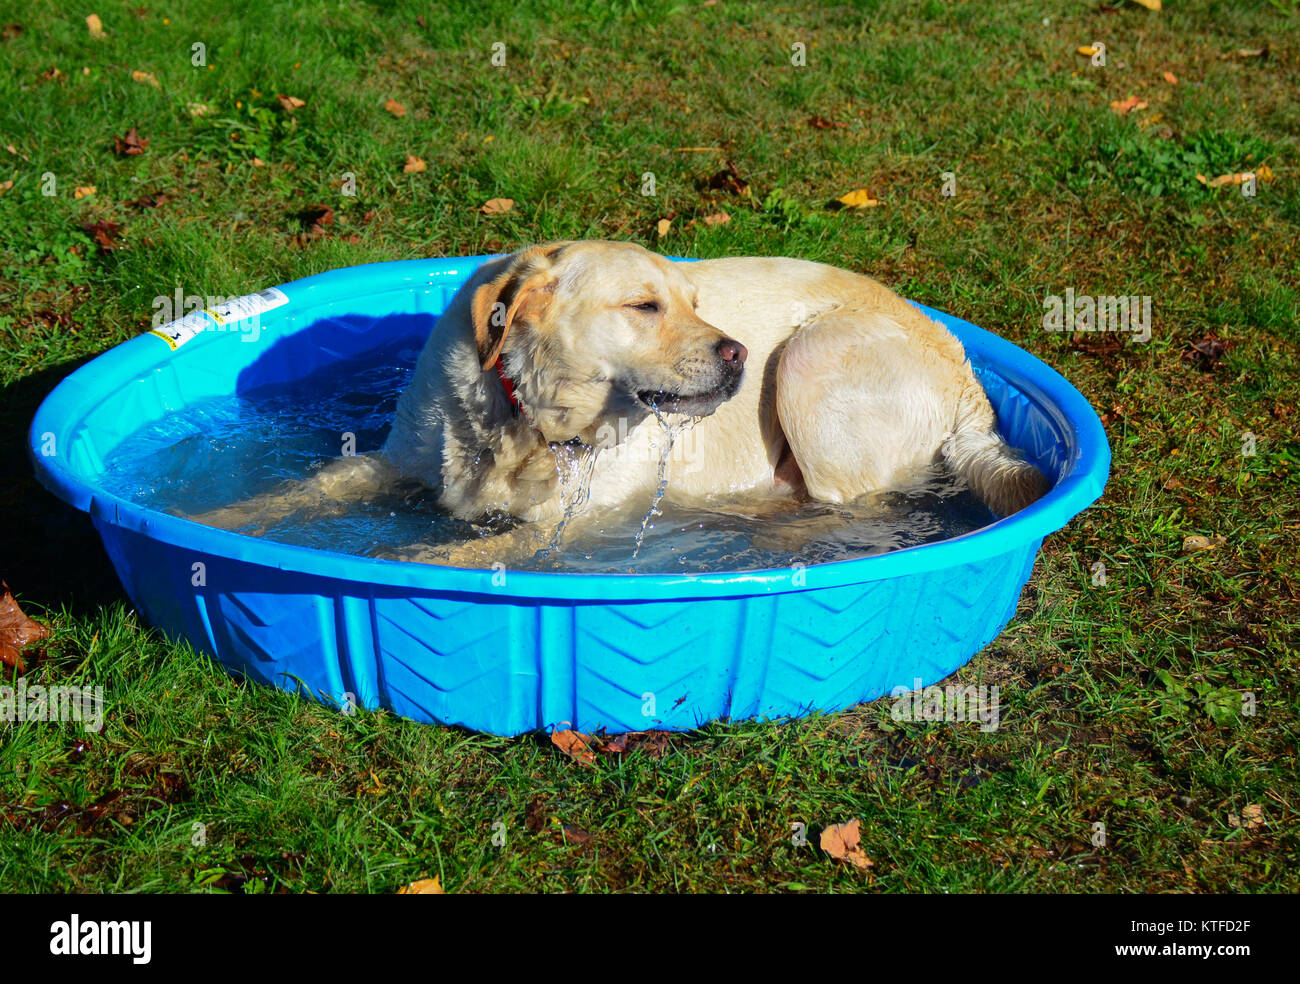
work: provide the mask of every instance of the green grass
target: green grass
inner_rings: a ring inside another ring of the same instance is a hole
[[[100,735],[56,725],[0,725],[0,888],[13,891],[383,891],[434,873],[452,890],[1298,891],[1296,764],[1300,345],[1299,10],[1294,2],[1173,2],[1159,15],[1125,2],[1112,14],[1089,2],[866,2],[840,6],[567,1],[532,5],[204,3],[103,7],[104,40],[62,5],[1,3],[0,77],[0,253],[0,423],[11,465],[0,472],[5,579],[55,634],[27,671],[29,683],[103,685],[110,712]],[[415,725],[381,712],[346,717],[300,698],[238,682],[136,620],[88,523],[37,488],[25,459],[25,429],[41,397],[80,362],[147,328],[159,293],[237,294],[355,262],[506,250],[553,237],[620,237],[684,255],[789,254],[866,270],[908,295],[1002,333],[1060,370],[1104,413],[1115,461],[1105,499],[1046,542],[1014,623],[958,676],[1001,687],[1001,727],[893,722],[888,701],[796,722],[720,724],[584,768],[557,754],[543,735],[509,740]],[[1043,297],[1069,288],[1088,294],[1151,294],[1155,310],[1151,342],[1107,347],[1042,330]],[[836,863],[813,847],[822,826],[860,816],[869,874]],[[1194,180],[1266,165],[1275,176],[1251,197]],[[328,236],[306,240],[298,215],[315,204],[336,210]],[[865,187],[885,204],[861,213],[829,211],[828,201]],[[1186,354],[1206,334],[1231,343],[1216,366],[1198,367]],[[747,196],[705,187],[729,159],[749,184]],[[135,125],[150,144],[140,156],[115,157],[113,139]],[[1226,537],[1224,547],[1184,557],[1181,542],[1190,534]],[[1094,69],[1074,48],[1103,39],[1109,64]],[[101,251],[92,228],[117,222],[120,249]],[[1121,118],[1108,105],[1134,94],[1149,108]],[[505,216],[476,211],[493,196],[517,201]],[[792,844],[792,823],[807,824],[810,847]],[[789,64],[793,42],[806,44],[807,67]],[[1263,824],[1230,824],[1257,803]],[[1259,437],[1256,457],[1240,454],[1245,431]],[[207,68],[191,65],[193,43],[206,44]],[[656,174],[657,196],[639,194],[644,172]],[[490,65],[493,43],[506,44],[506,66]],[[943,171],[956,174],[956,196],[941,194]],[[408,154],[424,159],[427,171],[403,173]],[[654,223],[671,214],[673,231],[660,242]],[[1106,846],[1091,843],[1093,823],[1106,824]],[[688,223],[724,210],[729,224]],[[1221,55],[1268,46],[1268,57]],[[306,100],[288,114],[278,95]]]

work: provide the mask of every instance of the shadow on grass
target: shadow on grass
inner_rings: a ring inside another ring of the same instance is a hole
[[[74,613],[88,613],[109,602],[126,598],[90,518],[59,500],[40,485],[35,476],[27,448],[29,425],[40,403],[61,380],[94,357],[90,355],[39,371],[0,388],[0,446],[6,449],[7,466],[0,471],[0,510],[5,528],[0,535],[0,574],[22,601],[56,609],[64,605]]]

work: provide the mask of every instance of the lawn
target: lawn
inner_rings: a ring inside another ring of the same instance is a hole
[[[99,6],[97,37],[79,7],[3,0],[0,15],[0,426],[9,467],[0,470],[0,571],[27,612],[53,629],[48,641],[25,652],[27,683],[103,686],[108,716],[97,735],[72,724],[0,724],[0,891],[388,892],[433,875],[450,891],[1294,892],[1300,889],[1297,585],[1300,580],[1300,383],[1300,3],[1170,1],[1160,13],[1131,2],[871,0],[846,5],[570,0],[532,4],[148,2]],[[24,446],[32,413],[56,382],[86,360],[150,327],[159,294],[236,295],[353,263],[513,250],[534,241],[586,237],[625,238],[677,256],[792,255],[867,271],[909,297],[998,332],[1054,366],[1103,414],[1115,461],[1104,499],[1046,541],[1014,621],[957,678],[1001,688],[1000,727],[892,720],[889,701],[783,723],[720,723],[579,764],[541,735],[506,739],[414,724],[384,712],[346,716],[305,699],[240,682],[142,623],[123,594],[91,526],[36,485]],[[1151,336],[1045,331],[1045,305],[1066,294],[1149,296]],[[820,830],[858,817],[869,868],[846,864],[817,849]],[[832,202],[859,189],[880,204],[836,210]]]

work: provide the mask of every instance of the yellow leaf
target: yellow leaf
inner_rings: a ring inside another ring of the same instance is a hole
[[[407,113],[406,107],[401,103],[393,99],[388,99],[383,108],[395,117],[400,118],[404,117]]]
[[[100,17],[92,13],[85,18],[86,23],[91,37],[97,39],[103,38],[105,35]]]
[[[1162,4],[1161,0],[1134,0],[1134,2],[1147,9],[1154,11],[1160,11],[1162,8]]]
[[[861,209],[880,206],[882,202],[872,197],[869,192],[864,189],[858,189],[847,193],[836,200],[847,208]]]
[[[147,84],[160,89],[160,83],[153,74],[137,70],[132,71],[132,79],[137,82]]]
[[[399,889],[396,894],[446,894],[440,883],[440,876],[434,876],[433,878],[416,880]]]
[[[663,238],[668,234],[671,228],[671,220],[665,218],[658,220],[656,227],[658,238]]]
[[[96,192],[96,188],[93,186],[79,186],[74,189],[74,199],[80,199],[84,197],[93,196]]]
[[[420,158],[413,155],[408,155],[403,168],[404,173],[417,173],[425,171],[427,167],[425,162]]]
[[[480,210],[487,215],[493,215],[502,214],[511,210],[515,204],[514,200],[507,198],[493,198],[484,204]]]
[[[1097,53],[1099,49],[1093,46],[1081,46],[1076,49],[1077,54],[1086,57],[1091,57]]]

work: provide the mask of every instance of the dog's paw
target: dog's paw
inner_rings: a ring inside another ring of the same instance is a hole
[[[371,556],[381,559],[444,566],[467,568],[489,568],[492,562],[484,550],[472,541],[466,543],[437,545],[417,544],[402,547],[380,548],[371,552]]]
[[[176,513],[191,521],[216,528],[260,537],[266,533],[259,510],[248,504],[241,503],[196,514]]]

